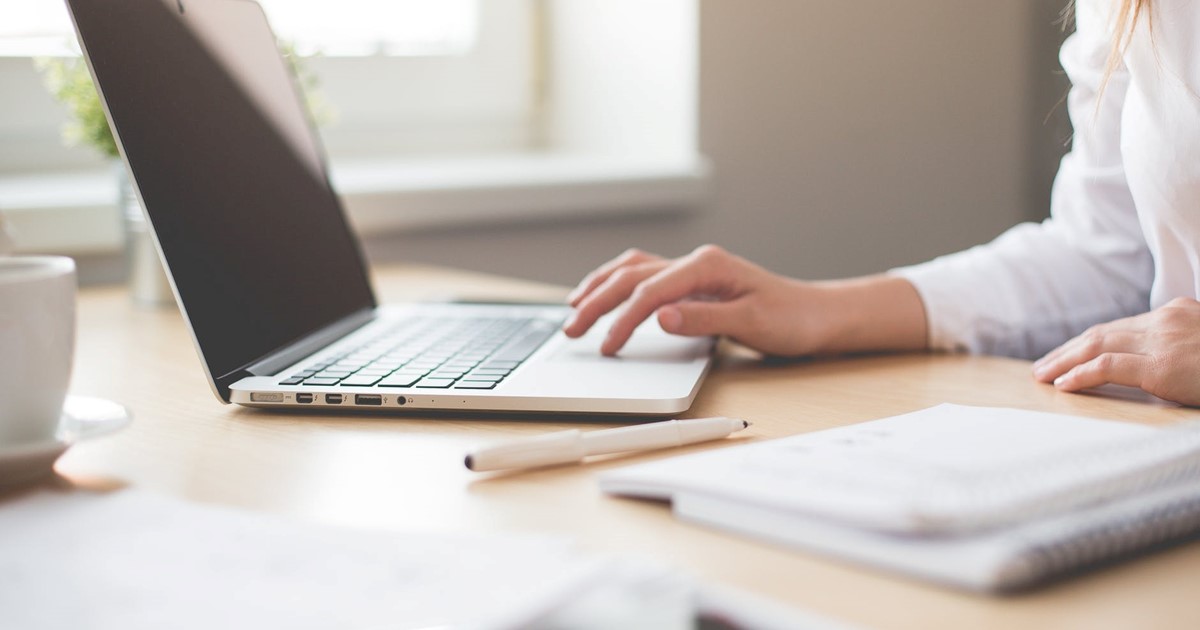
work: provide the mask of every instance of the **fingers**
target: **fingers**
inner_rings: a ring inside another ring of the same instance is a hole
[[[1150,312],[1094,327],[1051,352],[1034,364],[1034,376],[1045,382],[1052,382],[1061,391],[1073,392],[1112,383],[1137,388],[1164,399],[1188,405],[1200,406],[1200,388],[1194,376],[1200,369],[1200,302],[1187,298],[1178,298]]]
[[[670,264],[666,261],[659,260],[637,264],[628,264],[607,274],[606,279],[578,301],[575,312],[563,327],[564,333],[571,337],[583,336],[600,317],[616,308],[632,294],[640,283],[660,272]]]
[[[716,246],[706,245],[681,258],[670,260],[633,250],[607,263],[587,277],[569,297],[576,311],[562,329],[567,336],[580,337],[593,327],[600,318],[623,304],[624,308],[614,320],[599,350],[607,356],[615,355],[626,343],[640,324],[660,309],[659,324],[670,333],[695,336],[727,334],[739,339],[738,331],[752,330],[755,312],[743,298],[756,290],[770,274]],[[713,298],[719,301],[705,302],[687,300],[698,297]]]
[[[586,276],[575,289],[571,291],[567,298],[568,303],[572,306],[578,306],[579,302],[608,280],[614,272],[623,267],[654,261],[662,261],[661,257],[635,249],[629,249],[617,257],[604,264]]]
[[[668,333],[686,336],[705,336],[723,334],[738,337],[737,331],[746,325],[749,320],[746,304],[739,300],[728,302],[708,302],[700,301],[671,304],[658,309],[657,316],[659,324]]]
[[[1044,382],[1053,381],[1076,366],[1092,360],[1105,353],[1141,353],[1143,336],[1141,332],[1131,330],[1122,321],[1104,326],[1097,326],[1070,340],[1035,363],[1033,367],[1035,379]]]
[[[1153,360],[1147,356],[1125,353],[1103,353],[1088,361],[1076,366],[1054,380],[1055,387],[1062,391],[1073,392],[1112,383],[1132,387],[1142,388],[1146,376],[1152,368]]]
[[[612,325],[607,337],[601,346],[601,352],[606,355],[614,355],[628,340],[636,328],[660,307],[697,295],[707,295],[727,299],[735,297],[727,294],[731,276],[736,276],[738,271],[735,259],[716,247],[704,247],[670,265],[658,273],[640,283],[630,295],[624,310]]]

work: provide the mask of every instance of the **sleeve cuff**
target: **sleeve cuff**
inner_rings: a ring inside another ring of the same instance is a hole
[[[927,324],[928,345],[931,349],[956,352],[981,352],[973,341],[973,318],[969,308],[964,308],[964,302],[971,301],[956,286],[956,281],[961,279],[962,274],[948,268],[950,262],[944,258],[929,262],[892,269],[886,272],[890,275],[904,278],[914,286],[924,305]]]

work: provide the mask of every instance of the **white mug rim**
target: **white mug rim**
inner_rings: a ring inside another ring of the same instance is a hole
[[[43,280],[61,277],[73,274],[75,270],[75,264],[73,259],[65,256],[26,255],[0,257],[0,285]]]

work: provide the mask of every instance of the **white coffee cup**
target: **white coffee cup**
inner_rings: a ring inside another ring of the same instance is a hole
[[[74,351],[76,275],[74,262],[71,258],[50,256],[0,256],[0,447],[52,440],[58,427],[70,378]]]

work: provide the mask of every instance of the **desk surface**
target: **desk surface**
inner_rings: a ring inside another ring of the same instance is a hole
[[[374,528],[569,534],[587,549],[644,553],[686,568],[700,575],[832,617],[875,627],[903,628],[1132,627],[1195,627],[1200,621],[1200,544],[1192,543],[1026,595],[997,598],[955,592],[852,565],[769,546],[676,522],[666,505],[605,497],[596,488],[598,471],[663,455],[617,457],[585,465],[513,474],[481,475],[464,470],[461,459],[468,447],[488,440],[546,432],[562,420],[516,421],[279,414],[221,405],[211,392],[180,316],[172,309],[157,311],[135,308],[120,289],[88,289],[81,293],[77,359],[72,391],[117,399],[133,409],[136,421],[124,432],[73,448],[58,464],[59,475],[85,487],[139,487],[194,500],[290,515],[312,521]],[[945,402],[1016,407],[1157,424],[1199,417],[1200,413],[1144,401],[1058,393],[1032,381],[1026,362],[995,358],[915,354],[766,364],[741,350],[727,348],[686,418],[723,415],[750,419],[754,424],[740,440],[762,440],[893,415]],[[404,267],[378,271],[375,284],[382,301],[461,295],[536,299],[562,296],[554,287],[428,268]],[[678,450],[674,454],[715,447],[711,444]]]

